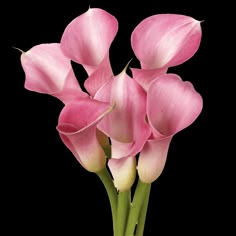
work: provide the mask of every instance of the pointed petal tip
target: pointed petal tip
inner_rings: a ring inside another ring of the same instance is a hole
[[[131,58],[126,65],[124,69],[124,70],[128,70],[127,69],[129,65],[133,59],[134,58]]]
[[[125,66],[123,70],[119,73],[119,75],[123,75],[127,73],[126,72],[129,67],[129,65],[133,59],[132,57]]]
[[[67,25],[61,38],[61,46],[64,54],[72,60],[80,64],[91,66],[98,66],[103,60],[107,54],[112,43],[118,30],[118,22],[116,18],[112,15],[106,11],[100,8],[89,8],[88,10],[74,19]],[[96,23],[99,22],[99,25]]]
[[[24,51],[19,48],[12,46],[11,47],[15,49],[16,49],[16,50],[21,52],[22,53],[26,53]]]

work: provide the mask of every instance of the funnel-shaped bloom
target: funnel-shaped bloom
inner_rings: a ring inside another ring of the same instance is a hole
[[[73,154],[83,167],[87,170],[93,172],[97,172],[101,170],[105,165],[106,161],[106,156],[104,151],[97,137],[97,129],[96,127],[98,123],[106,114],[112,110],[112,107],[107,103],[97,101],[90,98],[79,98],[72,101],[66,104],[62,110],[59,117],[57,129],[61,138],[64,143]]]
[[[109,49],[112,42],[118,30],[118,23],[115,17],[103,10],[98,8],[89,8],[88,11],[82,14],[69,23],[64,32],[61,39],[61,47],[65,55],[72,60],[82,65],[90,76],[85,84],[87,91],[93,96],[98,88],[108,79],[113,75],[109,59]]]
[[[190,82],[184,82],[178,75],[172,74],[165,74],[154,80],[153,81],[150,86],[147,95],[147,114],[150,125],[152,129],[152,139],[148,140],[140,154],[138,165],[138,169],[139,175],[143,182],[153,182],[161,173],[164,167],[169,145],[172,137],[178,132],[192,124],[201,112],[203,104],[202,98]]]
[[[146,93],[138,83],[126,74],[124,69],[120,74],[114,77],[105,84],[97,93],[94,98],[100,101],[108,102],[111,104],[115,104],[114,110],[109,114],[98,124],[98,128],[106,134],[111,138],[112,146],[112,158],[119,158],[127,156],[132,156],[137,154],[141,150],[143,146],[150,134],[150,128],[146,121]]]
[[[115,104],[114,110],[110,113],[98,124],[98,128],[110,137],[111,143],[111,159],[109,159],[108,164],[114,179],[115,186],[121,191],[125,191],[129,189],[133,183],[136,175],[136,162],[134,157],[143,147],[151,132],[150,128],[146,121],[146,94],[142,87],[134,80],[127,75],[124,69],[120,74],[114,77],[101,87],[94,98],[101,101],[113,103]]]
[[[198,21],[189,16],[174,14],[158,14],[149,17],[145,19],[140,23],[136,27],[132,33],[131,38],[131,44],[134,52],[136,56],[140,61],[142,68],[147,69],[161,68],[166,67],[166,68],[176,66],[184,62],[193,56],[198,49],[200,44],[202,32],[201,31],[200,21]]]
[[[82,90],[75,76],[71,66],[70,60],[64,56],[62,52],[58,43],[53,43],[49,44],[42,44],[35,46],[26,52],[21,53],[21,63],[26,75],[25,84],[25,88],[29,90],[41,93],[49,94],[60,99],[64,104],[71,100],[75,97],[79,96],[83,97],[87,96]]]

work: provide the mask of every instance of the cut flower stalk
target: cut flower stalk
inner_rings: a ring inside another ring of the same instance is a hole
[[[112,181],[110,174],[106,168],[104,169],[97,173],[97,174],[103,183],[107,193],[110,203],[113,222],[113,226],[114,236],[142,236],[143,234],[145,223],[148,205],[150,192],[151,188],[151,183],[147,184],[139,180],[135,189],[133,199],[131,199],[131,190],[126,191],[122,192],[117,191]]]

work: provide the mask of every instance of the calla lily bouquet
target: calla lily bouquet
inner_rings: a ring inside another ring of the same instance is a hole
[[[56,128],[62,141],[86,171],[97,173],[106,189],[111,208],[114,236],[143,236],[151,185],[160,175],[164,168],[170,143],[174,135],[192,124],[202,111],[203,103],[202,97],[194,88],[191,82],[182,80],[178,74],[168,73],[168,68],[182,64],[193,56],[199,48],[202,34],[201,27],[201,22],[189,16],[177,14],[159,14],[148,17],[139,23],[131,34],[131,45],[135,56],[140,62],[140,68],[130,68],[132,76],[128,75],[127,70],[129,62],[119,74],[114,74],[112,68],[109,57],[109,49],[118,31],[118,22],[116,18],[105,10],[98,8],[89,8],[88,10],[71,21],[64,30],[60,43],[39,44],[26,51],[21,53],[21,64],[25,73],[25,88],[28,90],[51,95],[62,101],[63,105]],[[84,90],[80,85],[72,67],[71,61],[82,65],[88,76],[84,83]]]

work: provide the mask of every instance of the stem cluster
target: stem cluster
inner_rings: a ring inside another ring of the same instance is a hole
[[[97,173],[97,174],[103,183],[108,195],[110,203],[112,214],[113,226],[114,236],[143,236],[144,228],[146,217],[149,199],[151,184],[144,183],[139,179],[136,186],[133,196],[131,198],[131,189],[127,191],[123,192],[119,192],[115,187],[111,176],[106,167],[104,169]]]

